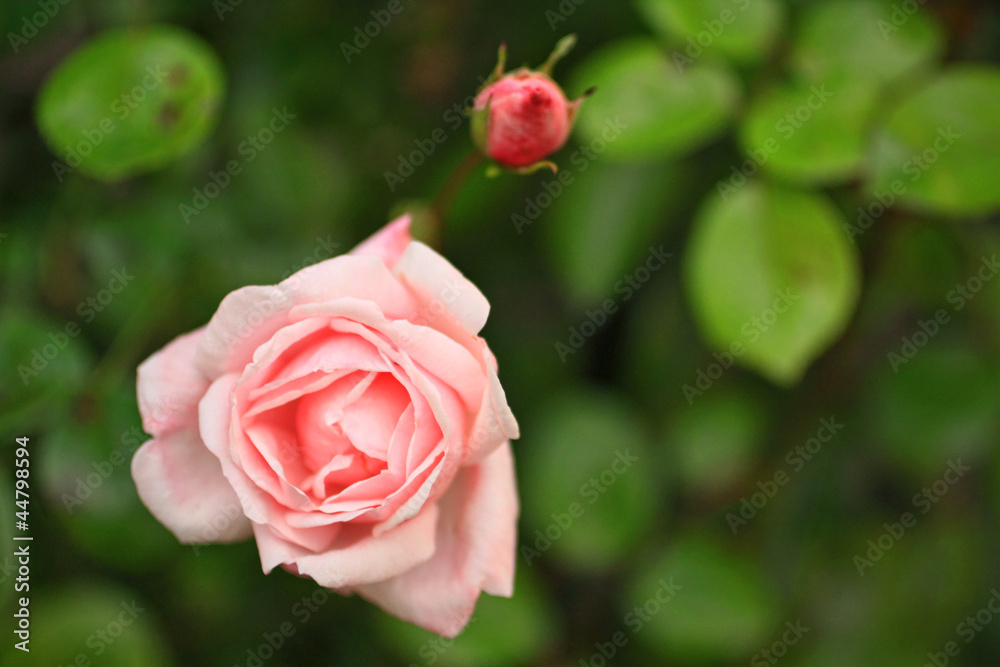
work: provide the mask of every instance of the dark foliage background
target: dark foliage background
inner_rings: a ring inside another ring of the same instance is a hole
[[[0,542],[12,545],[15,437],[31,437],[31,654],[16,652],[8,629],[0,653],[4,665],[590,665],[613,664],[860,666],[995,664],[1000,647],[997,594],[1000,496],[1000,281],[994,281],[1000,165],[1000,11],[988,2],[693,0],[486,2],[407,0],[391,3],[42,0],[0,4],[0,372]],[[453,644],[404,624],[357,598],[340,598],[281,571],[263,577],[254,545],[183,547],[141,506],[127,464],[143,438],[134,395],[135,366],[171,339],[206,322],[226,293],[245,284],[273,284],[304,265],[347,250],[405,207],[423,212],[471,147],[462,111],[506,39],[512,65],[541,63],[558,38],[572,31],[580,43],[555,72],[571,97],[597,84],[571,140],[555,158],[570,178],[473,175],[447,214],[442,250],[492,301],[485,331],[523,435],[515,445],[523,504],[517,592],[512,600],[483,597],[470,628]],[[193,78],[149,90],[124,119],[111,103],[143,83],[139,60],[114,47],[70,72],[93,97],[45,86],[70,55],[118,27],[176,26],[200,41],[157,47],[189,63]],[[103,114],[117,124],[75,169],[61,171],[66,146],[93,131]],[[0,604],[7,629],[16,606],[13,548],[0,551]],[[285,109],[295,117],[250,159],[243,145]],[[208,186],[232,159],[242,167],[221,189]],[[659,247],[672,256],[654,271],[647,259]],[[187,124],[183,133],[164,138],[156,128]],[[671,581],[680,587],[668,603],[658,591]],[[136,620],[115,627],[124,604]],[[406,162],[413,174],[390,185]],[[627,451],[636,464],[611,467]]]

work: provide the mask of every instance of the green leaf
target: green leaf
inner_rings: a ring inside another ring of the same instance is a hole
[[[828,0],[820,3],[807,5],[795,41],[791,58],[793,69],[808,80],[817,81],[844,76],[855,82],[866,80],[882,83],[889,83],[929,67],[943,52],[944,36],[940,27],[919,10],[909,15],[899,7],[904,4],[890,0]]]
[[[758,454],[764,433],[765,417],[761,406],[751,393],[719,390],[678,411],[667,431],[667,438],[675,451],[675,463],[686,485],[709,492],[718,491],[737,480],[751,468]]]
[[[663,220],[661,213],[666,203],[678,193],[681,187],[681,175],[675,165],[624,164],[603,161],[590,164],[582,171],[568,165],[573,181],[564,186],[562,195],[555,205],[551,219],[540,223],[547,226],[550,253],[573,303],[582,306],[593,305],[608,297],[622,298],[623,294],[615,291],[616,283],[621,290],[620,281],[645,261],[654,233]]]
[[[650,26],[676,47],[670,56],[680,62],[687,58],[695,61],[705,53],[717,52],[734,60],[745,62],[757,62],[767,54],[781,30],[784,22],[784,6],[776,0],[637,0],[635,4],[638,11]]]
[[[983,66],[959,66],[946,71],[896,108],[878,134],[871,155],[871,190],[895,197],[904,205],[938,214],[959,216],[985,214],[1000,207],[1000,188],[996,188],[996,174],[1000,172],[1000,118],[995,111],[1000,105],[1000,69]]]
[[[964,463],[975,464],[989,455],[1000,432],[1000,409],[995,398],[1000,391],[1000,363],[968,349],[967,345],[946,337],[955,336],[962,324],[952,321],[938,326],[938,333],[932,338],[918,324],[918,319],[930,323],[933,319],[930,313],[924,318],[914,318],[911,330],[893,340],[888,350],[900,358],[893,361],[885,357],[883,371],[874,377],[865,403],[877,445],[893,459],[927,484],[944,472],[948,460],[962,458]]]
[[[98,664],[108,667],[166,667],[172,664],[156,621],[152,605],[131,591],[117,587],[76,584],[51,593],[37,593],[32,585],[30,654],[13,648],[14,641],[6,641],[0,651],[0,660],[3,664],[48,667],[56,665]],[[87,662],[78,661],[81,655]]]
[[[541,410],[542,420],[525,434],[517,449],[524,462],[519,468],[524,476],[524,516],[522,527],[526,535],[519,550],[519,565],[534,565],[538,560],[554,558],[582,571],[603,570],[628,554],[643,537],[657,503],[649,475],[652,459],[638,414],[615,397],[595,392],[558,395]]]
[[[647,600],[654,599],[662,581],[681,586],[675,596],[641,627],[639,637],[666,656],[684,661],[699,660],[715,664],[744,657],[770,644],[781,632],[776,596],[764,583],[764,575],[746,559],[726,552],[718,545],[698,537],[681,537],[662,558],[643,567],[632,579],[627,608],[646,607]]]
[[[43,136],[57,158],[52,165],[60,182],[71,169],[105,181],[115,181],[160,167],[185,154],[201,143],[214,126],[225,86],[222,66],[210,48],[194,35],[172,26],[157,25],[149,27],[115,29],[98,36],[64,61],[46,83],[37,103],[37,122]]]
[[[687,293],[704,336],[711,345],[727,353],[742,349],[735,356],[738,362],[758,371],[776,383],[787,385],[797,382],[807,367],[844,329],[854,309],[859,290],[860,272],[858,257],[841,228],[843,221],[838,211],[822,196],[749,183],[735,193],[707,202],[697,216],[685,265]]]
[[[757,99],[751,108],[741,129],[740,138],[747,156],[768,171],[788,181],[806,184],[824,184],[846,180],[858,174],[868,149],[868,122],[876,97],[876,88],[856,79],[841,79],[821,84],[798,83],[774,89]]]
[[[4,405],[4,413],[11,413],[20,408],[29,408],[34,401],[48,402],[51,409],[55,400],[68,397],[81,388],[91,361],[92,353],[83,334],[82,321],[76,318],[71,320],[43,319],[35,314],[15,306],[9,306],[0,311],[0,318],[3,322],[0,332],[0,371],[7,380],[0,390],[0,404]],[[27,423],[14,419],[10,425],[18,430],[30,427]],[[7,421],[0,417],[0,423]]]
[[[50,504],[52,520],[58,522],[64,534],[89,555],[120,570],[147,572],[158,567],[173,557],[179,548],[176,539],[152,516],[139,499],[130,471],[131,459],[136,449],[149,438],[136,423],[137,406],[134,392],[126,387],[111,395],[98,397],[96,404],[97,418],[82,424],[64,414],[54,421],[55,427],[45,434],[45,446],[39,457],[39,482]]]
[[[680,70],[652,39],[630,39],[612,44],[593,55],[571,77],[575,84],[571,89],[581,91],[596,85],[597,91],[580,109],[577,127],[581,142],[595,153],[606,152],[608,156],[623,159],[676,155],[697,148],[723,131],[733,115],[741,94],[739,83],[731,72],[720,65],[700,64]]]

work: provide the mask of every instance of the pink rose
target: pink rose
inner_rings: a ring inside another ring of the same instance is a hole
[[[513,168],[525,167],[538,162],[563,146],[569,137],[575,108],[567,99],[560,87],[547,76],[521,68],[486,87],[475,97],[474,110],[485,110],[489,103],[489,113],[484,151],[490,157],[502,165]]]
[[[145,430],[154,436],[135,453],[131,469],[141,498],[152,514],[185,543],[228,542],[255,536],[265,574],[278,565],[346,595],[355,592],[401,618],[451,638],[464,629],[480,593],[512,595],[518,503],[509,439],[518,437],[518,428],[496,374],[496,360],[478,333],[487,319],[490,305],[478,289],[440,255],[410,237],[408,216],[386,226],[350,253],[307,267],[275,286],[248,286],[228,294],[207,326],[177,338],[138,367],[138,400]]]
[[[552,71],[557,62],[571,50],[577,41],[575,35],[569,35],[559,41],[547,61],[536,70],[524,67],[505,74],[506,58],[506,46],[501,44],[496,67],[474,99],[472,118],[470,129],[473,140],[480,151],[502,166],[525,173],[540,167],[549,167],[555,171],[555,164],[542,161],[563,146],[568,139],[583,98],[569,101],[561,88],[551,77]]]

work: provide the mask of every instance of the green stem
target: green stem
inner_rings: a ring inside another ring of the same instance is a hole
[[[428,236],[429,246],[440,247],[441,230],[455,199],[470,176],[485,156],[477,149],[473,149],[455,168],[448,177],[430,206],[431,220]]]

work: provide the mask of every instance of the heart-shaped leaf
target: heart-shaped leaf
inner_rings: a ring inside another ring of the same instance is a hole
[[[120,29],[105,32],[78,50],[57,68],[40,94],[36,120],[44,138],[58,158],[51,163],[59,181],[74,169],[104,181],[115,181],[160,167],[199,145],[214,126],[224,87],[223,68],[210,48],[194,35],[174,27],[159,25],[149,27]]]
[[[854,309],[859,289],[859,260],[842,229],[842,217],[824,197],[750,182],[732,194],[706,203],[696,219],[685,266],[687,292],[704,335],[710,344],[780,384],[789,385],[797,381],[811,361],[843,331]]]
[[[674,155],[694,148],[721,132],[730,120],[740,96],[739,84],[732,73],[720,65],[700,64],[684,68],[672,62],[658,44],[648,39],[634,39],[615,43],[596,53],[575,72],[571,89],[581,91],[594,86],[598,91],[582,105],[577,123],[580,139],[593,155],[606,152],[608,156],[625,159]]]
[[[894,111],[877,137],[871,156],[871,181],[872,197],[893,198],[911,207],[945,215],[981,215],[1000,207],[1000,189],[996,185],[996,176],[1000,171],[1000,116],[996,113],[1000,105],[1000,69],[982,66],[962,66],[948,70],[904,102]]]

